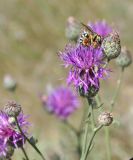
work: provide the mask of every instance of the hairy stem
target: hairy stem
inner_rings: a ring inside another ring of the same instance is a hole
[[[37,147],[37,146],[33,144],[23,132],[20,126],[19,125],[17,118],[16,116],[15,118],[16,124],[20,132],[31,146],[32,146],[41,157],[43,160],[45,160],[44,156],[43,155]]]
[[[22,146],[21,149],[24,155],[26,160],[29,160],[28,156],[24,148]]]
[[[84,154],[82,158],[81,156],[81,160],[86,160],[88,155],[91,150],[92,145],[94,138],[99,130],[103,127],[101,124],[100,126],[94,129],[89,142],[86,147],[85,153]]]
[[[84,133],[83,140],[82,149],[81,160],[85,152],[87,139],[88,135],[89,125],[85,120],[85,123]],[[90,116],[90,107],[88,107],[87,115],[85,116],[86,118],[84,119],[88,119]],[[87,100],[88,100],[88,99],[87,98]]]
[[[109,127],[104,127],[105,143],[106,147],[107,160],[111,160],[111,149],[110,136],[110,132]],[[96,100],[99,107],[102,103],[100,98],[98,94],[96,98]]]
[[[92,147],[92,143],[94,138],[96,134],[102,127],[103,126],[101,126],[97,128],[95,128],[95,121],[93,109],[92,103],[92,99],[87,99],[88,101],[89,106],[88,109],[87,115],[86,117],[88,121],[89,117],[91,121],[92,135],[89,143],[87,143],[88,141],[88,136],[89,124],[87,123],[85,123],[85,131],[83,139],[83,143],[82,150],[81,160],[86,160],[89,152],[90,152],[90,151]]]
[[[90,105],[90,109],[91,117],[91,122],[92,132],[95,127],[95,119],[94,114],[93,107],[94,106]]]
[[[83,115],[82,116],[80,125],[79,130],[80,134],[82,134],[83,128],[84,123],[86,118],[87,107],[85,106],[84,105]]]

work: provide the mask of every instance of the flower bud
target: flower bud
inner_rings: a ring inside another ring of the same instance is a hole
[[[34,145],[36,145],[38,141],[37,139],[32,136],[30,139],[30,142]]]
[[[18,116],[21,111],[21,105],[18,104],[14,101],[8,101],[8,102],[4,107],[4,111],[7,115],[15,117],[16,116]]]
[[[127,67],[132,63],[132,59],[130,51],[128,51],[126,47],[122,47],[121,54],[117,57],[116,62],[116,64],[123,68]]]
[[[111,113],[107,112],[104,112],[100,114],[98,118],[98,121],[100,125],[107,126],[111,125],[111,124],[113,121],[113,117]]]
[[[95,96],[96,96],[97,92],[98,94],[99,88],[93,85],[91,86],[90,86],[88,90],[85,92],[83,88],[84,87],[79,87],[79,92],[80,96],[84,97],[91,98]]]
[[[76,19],[74,17],[70,16],[70,18],[69,16],[67,20],[66,31],[66,36],[68,40],[72,40],[77,42],[80,32],[80,23],[76,21]]]
[[[16,82],[11,75],[5,75],[4,77],[3,84],[6,89],[10,91],[15,91],[17,84]]]
[[[113,32],[106,37],[104,39],[102,43],[102,47],[105,54],[108,60],[114,59],[114,58],[118,57],[121,51],[121,47],[120,40],[119,36],[117,32]]]

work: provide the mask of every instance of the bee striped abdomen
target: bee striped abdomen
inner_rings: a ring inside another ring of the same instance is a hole
[[[101,46],[102,40],[101,36],[96,34],[93,38],[93,41],[92,46],[95,48],[99,48],[97,47]]]

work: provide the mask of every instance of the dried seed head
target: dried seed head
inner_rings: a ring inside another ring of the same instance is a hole
[[[108,60],[114,59],[114,58],[118,57],[121,51],[121,47],[120,40],[119,36],[117,32],[113,32],[106,37],[104,39],[102,43],[102,47],[105,54]]]
[[[98,121],[100,125],[107,126],[111,125],[111,124],[113,121],[113,117],[111,113],[107,112],[104,112],[100,114],[98,118]]]
[[[15,117],[13,116],[18,116],[21,111],[21,105],[17,104],[16,101],[8,101],[6,105],[4,107],[4,111],[7,115],[11,116]]]
[[[12,76],[7,74],[7,75],[4,76],[3,84],[6,89],[10,91],[15,91],[17,84],[15,80],[14,80]]]
[[[128,51],[126,47],[122,47],[121,54],[117,57],[116,62],[116,64],[123,68],[127,67],[132,63],[132,59],[130,51],[129,50]]]
[[[70,16],[70,18],[69,16],[67,20],[66,31],[66,36],[68,40],[76,41],[77,42],[80,32],[80,24],[79,23],[74,17]]]

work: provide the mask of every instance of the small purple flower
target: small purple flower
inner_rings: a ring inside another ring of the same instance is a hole
[[[9,143],[16,148],[22,146],[25,142],[25,138],[21,134],[17,128],[15,122],[14,118],[13,117],[9,117],[8,115],[1,111],[0,114],[0,139],[3,139],[4,141],[3,145],[4,144],[5,146],[8,142]],[[27,134],[27,131],[29,126],[29,122],[27,122],[27,118],[29,118],[22,113],[20,113],[18,117],[17,117],[19,125],[25,134]]]
[[[89,90],[90,87],[94,86],[97,88],[99,88],[99,78],[104,78],[104,74],[107,74],[107,70],[103,67],[104,63],[103,58],[103,53],[101,48],[95,49],[91,47],[84,47],[80,45],[72,46],[73,45],[69,45],[66,47],[64,52],[60,52],[59,55],[61,59],[64,63],[66,67],[70,66],[71,67],[68,78],[68,83],[73,83],[78,90],[79,88],[79,87],[83,89],[85,93]]]
[[[107,21],[102,20],[104,21],[98,21],[94,23],[90,22],[89,21],[88,26],[90,26],[95,32],[104,37],[111,33],[112,32],[112,28],[105,22]]]
[[[71,88],[60,87],[56,89],[48,96],[47,103],[47,105],[46,106],[48,110],[58,116],[59,118],[64,119],[65,119],[71,114],[78,108],[78,101],[77,96],[69,89]]]

